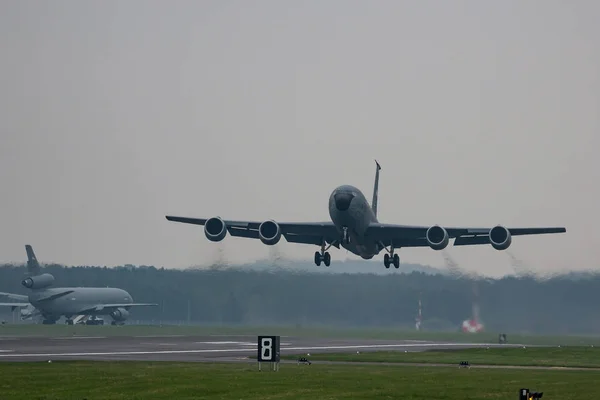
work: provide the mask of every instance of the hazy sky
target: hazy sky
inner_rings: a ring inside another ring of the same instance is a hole
[[[217,245],[205,239],[202,227],[166,222],[165,214],[236,219],[295,221],[328,220],[327,202],[330,192],[339,184],[355,184],[371,197],[376,157],[382,165],[379,216],[383,222],[424,225],[469,226],[567,226],[568,234],[515,238],[509,252],[538,272],[600,268],[600,159],[600,3],[596,1],[223,1],[5,1],[0,4],[0,189],[0,261],[25,261],[24,244],[31,243],[41,261],[69,264],[120,265],[127,263],[177,267],[211,263],[221,252],[231,263],[262,258],[273,251],[259,241],[229,238]],[[448,249],[448,254],[465,268],[491,274],[510,272],[510,256],[486,246]],[[426,248],[400,250],[401,260],[443,266],[443,254]],[[311,263],[316,247],[281,242],[277,249],[282,255]],[[333,249],[333,260],[355,256]]]

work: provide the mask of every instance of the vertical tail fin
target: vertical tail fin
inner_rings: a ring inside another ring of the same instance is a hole
[[[377,216],[378,196],[379,173],[381,169],[381,167],[379,163],[375,159],[376,165],[376,170],[375,181],[374,185],[373,198],[371,206],[375,216]]]
[[[32,247],[31,245],[25,245],[28,261],[27,260],[27,265],[28,273],[32,276],[40,275],[41,269],[39,264]]]

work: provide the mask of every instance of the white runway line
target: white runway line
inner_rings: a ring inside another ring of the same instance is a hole
[[[141,335],[139,336],[132,336],[135,338],[162,338],[179,337],[186,337],[186,335]]]
[[[179,345],[176,343],[160,343],[146,342],[148,343],[141,342],[140,345],[150,345],[167,346],[174,346]]]
[[[0,358],[21,357],[49,357],[82,356],[107,356],[130,355],[167,354],[182,354],[221,353],[247,351],[257,351],[254,349],[237,348],[239,349],[209,349],[187,350],[169,350],[137,351],[109,352],[93,352],[71,353],[54,353],[0,354]],[[435,343],[426,345],[418,344],[399,344],[377,345],[358,345],[336,346],[317,346],[295,347],[281,348],[282,351],[331,350],[358,349],[365,348],[399,348],[422,347],[458,347],[462,346],[479,347],[510,347],[506,345],[474,343]],[[513,346],[523,346],[514,344]]]
[[[243,335],[224,334],[212,334],[206,336],[213,337],[251,337],[255,338],[258,336],[256,335],[247,335],[249,334]],[[281,338],[286,338],[291,336],[284,336],[280,335]]]
[[[52,340],[61,340],[80,339],[104,339],[108,337],[104,336],[73,336],[71,337],[59,337],[49,338]]]
[[[219,345],[223,344],[238,345],[257,345],[257,343],[249,342],[226,341],[211,341],[209,342],[193,342],[196,344],[206,344]]]
[[[0,353],[13,352],[13,350],[0,350]]]
[[[259,345],[255,342],[246,342],[226,341],[217,341],[213,342],[193,342],[196,344],[201,344],[222,345],[227,345],[225,344],[233,345],[251,346],[255,346]],[[292,343],[280,343],[280,346],[289,345]]]

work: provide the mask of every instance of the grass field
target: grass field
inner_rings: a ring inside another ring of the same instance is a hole
[[[544,392],[544,399],[577,400],[600,400],[599,371],[562,371],[471,369],[397,366],[311,365],[282,364],[279,372],[266,371],[258,372],[255,365],[239,364],[117,362],[56,362],[50,363],[0,363],[0,399],[78,399],[103,400],[112,399],[179,399],[374,399],[448,400],[499,399],[517,399],[520,387]]]
[[[408,340],[422,340],[482,343],[498,343],[498,333],[465,334],[458,332],[422,332],[397,330],[390,328],[353,328],[305,327],[301,328],[286,326],[272,326],[254,327],[250,326],[238,327],[210,326],[175,326],[171,325],[159,326],[132,325],[118,326],[88,326],[82,325],[70,326],[62,324],[52,325],[12,324],[0,325],[0,336],[60,336],[83,335],[123,336],[142,335],[185,335],[226,334],[269,335],[333,338],[387,339]],[[600,346],[600,337],[523,335],[507,333],[509,342],[514,343],[546,345],[591,345]]]
[[[312,363],[321,360],[333,361],[405,363],[457,364],[462,361],[467,361],[472,365],[501,365],[573,367],[600,368],[600,348],[594,347],[529,347],[527,348],[505,348],[445,350],[439,351],[410,352],[406,353],[397,351],[367,352],[358,354],[354,353],[325,353],[317,354],[312,352],[309,358],[305,354],[297,355],[282,355],[283,359],[297,360],[299,356],[307,357]]]

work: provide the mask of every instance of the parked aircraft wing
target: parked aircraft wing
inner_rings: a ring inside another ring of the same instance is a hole
[[[27,307],[32,305],[29,303],[5,302],[7,303],[0,303],[0,306],[5,307],[13,307],[13,309],[17,307]]]
[[[333,223],[329,221],[321,222],[282,222],[274,221],[279,225],[282,235],[288,242],[321,245],[324,240],[330,243],[339,238],[339,234]],[[259,238],[258,231],[259,227],[263,221],[245,221],[223,220],[230,235],[236,237],[242,237],[255,239]],[[202,218],[195,218],[172,216],[166,216],[166,219],[170,221],[198,225],[205,225],[208,219]]]
[[[159,306],[155,303],[111,303],[109,304],[99,304],[91,307],[87,307],[79,311],[78,314],[82,314],[94,312],[101,312],[99,311],[121,308],[125,308],[141,306]]]
[[[419,247],[428,245],[425,237],[429,226],[414,226],[376,223],[369,226],[366,232],[366,236],[375,240],[379,240],[386,245],[393,243],[394,247]],[[456,238],[454,246],[464,245],[489,244],[489,234],[492,228],[445,227],[444,227],[450,239]],[[511,236],[532,235],[562,233],[566,232],[566,228],[562,227],[538,227],[534,228],[507,228]]]
[[[0,292],[0,297],[5,297],[12,300],[23,301],[28,301],[28,297],[27,295],[23,295],[10,293],[4,292]]]
[[[50,301],[64,296],[70,294],[74,292],[74,290],[67,290],[57,293],[55,293],[51,295],[37,299],[36,301],[39,302],[46,301]]]
[[[138,306],[158,306],[158,304],[156,303],[120,303],[122,304],[117,303],[115,304],[106,304],[100,305],[104,308],[114,308]]]

